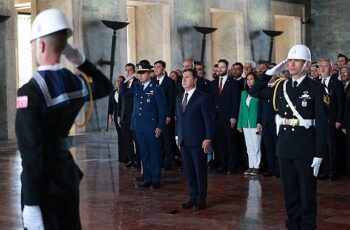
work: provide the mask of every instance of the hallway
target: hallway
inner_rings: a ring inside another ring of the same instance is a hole
[[[216,229],[284,229],[285,215],[282,192],[279,179],[259,176],[253,179],[238,175],[225,175],[221,174],[209,175],[207,209],[199,212],[178,209],[179,204],[187,199],[186,185],[180,171],[176,169],[162,173],[162,187],[156,191],[150,188],[143,190],[135,189],[134,177],[138,176],[139,172],[119,165],[117,158],[117,148],[116,137],[102,133],[96,133],[74,137],[74,146],[71,150],[78,164],[85,175],[80,185],[81,215],[83,229]],[[16,141],[0,141],[0,211],[0,229],[21,229],[20,200],[20,158],[16,150]],[[318,188],[318,229],[350,229],[350,179],[342,178],[335,182],[319,181]]]

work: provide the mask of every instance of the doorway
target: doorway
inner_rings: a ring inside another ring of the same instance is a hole
[[[32,76],[33,72],[33,66],[32,53],[30,41],[32,15],[31,14],[31,4],[32,3],[28,2],[24,3],[15,4],[15,8],[17,13],[17,61],[18,75],[17,88],[19,88],[23,85],[29,81]]]
[[[281,35],[274,38],[275,40],[275,59],[276,63],[278,63],[284,60],[287,56],[289,50],[293,45],[302,43],[301,22],[301,17],[291,16],[279,15],[275,15],[274,22],[276,31],[284,31]]]

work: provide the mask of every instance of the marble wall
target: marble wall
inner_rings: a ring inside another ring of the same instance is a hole
[[[204,60],[207,67],[207,72],[210,73],[212,64],[222,57],[232,62],[252,59],[256,61],[268,58],[269,37],[262,33],[262,29],[274,29],[274,14],[287,14],[288,12],[275,12],[272,5],[277,2],[304,4],[308,7],[311,0],[283,0],[279,1],[271,0],[170,0],[69,0],[37,0],[32,2],[33,14],[49,7],[57,7],[63,9],[73,24],[75,33],[70,41],[84,50],[88,59],[95,63],[101,58],[110,61],[112,36],[113,31],[102,24],[101,20],[130,21],[130,28],[117,31],[117,39],[115,59],[114,76],[123,74],[124,65],[129,61],[135,62],[146,57],[153,62],[159,59],[167,61],[167,71],[182,68],[182,59],[191,57],[196,60],[200,60],[201,50],[202,34],[194,30],[192,26],[215,26],[219,29],[211,35],[207,35],[206,51]],[[5,109],[0,110],[0,139],[14,138],[15,97],[17,85],[16,80],[16,26],[16,21],[14,16],[8,22],[0,25],[0,92],[0,106]],[[99,120],[99,127],[103,129],[106,127],[107,110],[107,99],[103,99],[96,102],[97,112]],[[312,0],[313,16],[318,17],[324,21],[325,10],[323,8],[328,1]],[[14,3],[27,2],[24,0],[0,0],[0,12],[7,13],[14,15]],[[323,34],[321,24],[312,25],[314,40],[316,34]],[[87,128],[88,131],[97,129],[97,115]],[[109,77],[110,66],[102,66],[102,71]],[[328,3],[335,6],[335,2],[347,5],[345,1],[338,0]],[[329,18],[336,19],[331,8]],[[75,71],[70,64],[63,60],[66,66]],[[84,112],[80,114],[79,120],[84,119]],[[127,10],[128,6],[134,7],[134,11]],[[326,21],[327,28],[331,28],[330,22]],[[74,129],[73,132],[83,132],[84,130]],[[324,41],[317,41],[311,45],[315,45]],[[134,31],[133,38],[129,31]],[[309,27],[301,29],[308,31]],[[347,8],[344,6],[344,15]],[[316,55],[320,52],[316,49]]]
[[[14,120],[16,109],[16,50],[14,49],[16,40],[15,21],[13,4],[14,4],[13,0],[0,1],[0,14],[5,15],[9,15],[11,16],[7,21],[0,24],[0,109],[0,139],[7,139],[15,137],[14,128]]]
[[[348,28],[349,24],[350,1],[344,0],[335,0],[329,1],[315,0],[311,0],[311,24],[309,25],[311,29],[311,46],[312,58],[315,60],[326,57],[334,61],[337,59],[337,55],[340,53],[347,54],[345,55],[350,56],[349,46],[350,40],[350,32]]]

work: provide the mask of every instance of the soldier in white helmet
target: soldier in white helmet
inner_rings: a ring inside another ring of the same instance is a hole
[[[311,54],[309,49],[304,45],[295,45],[289,51],[287,59],[268,71],[263,75],[252,88],[251,92],[253,96],[264,95],[269,92],[273,99],[274,108],[278,113],[276,119],[278,138],[276,150],[279,159],[283,186],[285,197],[285,202],[288,218],[286,222],[287,229],[316,229],[316,222],[317,208],[316,195],[317,177],[319,169],[326,147],[327,114],[329,99],[324,87],[318,82],[313,80],[306,76],[306,70],[311,64]],[[277,75],[286,68],[289,72],[290,78],[281,78],[276,81],[274,87],[267,87],[272,75]]]
[[[24,228],[31,230],[54,229],[81,229],[79,214],[79,182],[83,175],[74,161],[68,149],[66,138],[76,116],[86,101],[108,96],[113,89],[112,85],[102,72],[97,70],[95,66],[85,59],[84,53],[67,43],[68,37],[72,35],[72,29],[64,14],[59,9],[50,9],[42,12],[35,18],[32,25],[31,38],[32,50],[38,65],[37,71],[33,75],[29,82],[18,90],[16,122],[16,132],[19,150],[21,154],[23,171],[21,175],[22,189],[22,203]],[[88,84],[81,76],[75,75],[60,64],[61,53],[81,71],[83,75],[91,77]]]

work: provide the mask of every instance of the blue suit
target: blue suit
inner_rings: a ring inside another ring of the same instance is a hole
[[[213,140],[213,123],[209,103],[208,95],[201,91],[196,89],[187,104],[185,111],[182,111],[182,106],[183,95],[177,97],[176,106],[176,118],[178,141],[181,148],[185,176],[188,184],[191,199],[197,202],[205,202],[207,194],[207,155],[203,152],[202,145],[204,140]]]
[[[160,145],[159,140],[155,136],[155,132],[156,128],[163,129],[165,125],[166,110],[165,103],[165,96],[163,90],[157,85],[151,82],[143,91],[141,84],[136,84],[134,87],[127,90],[124,83],[120,86],[120,94],[123,95],[134,94],[134,108],[131,121],[131,129],[135,130],[137,141],[138,141],[143,168],[144,183],[150,185],[160,185]]]

